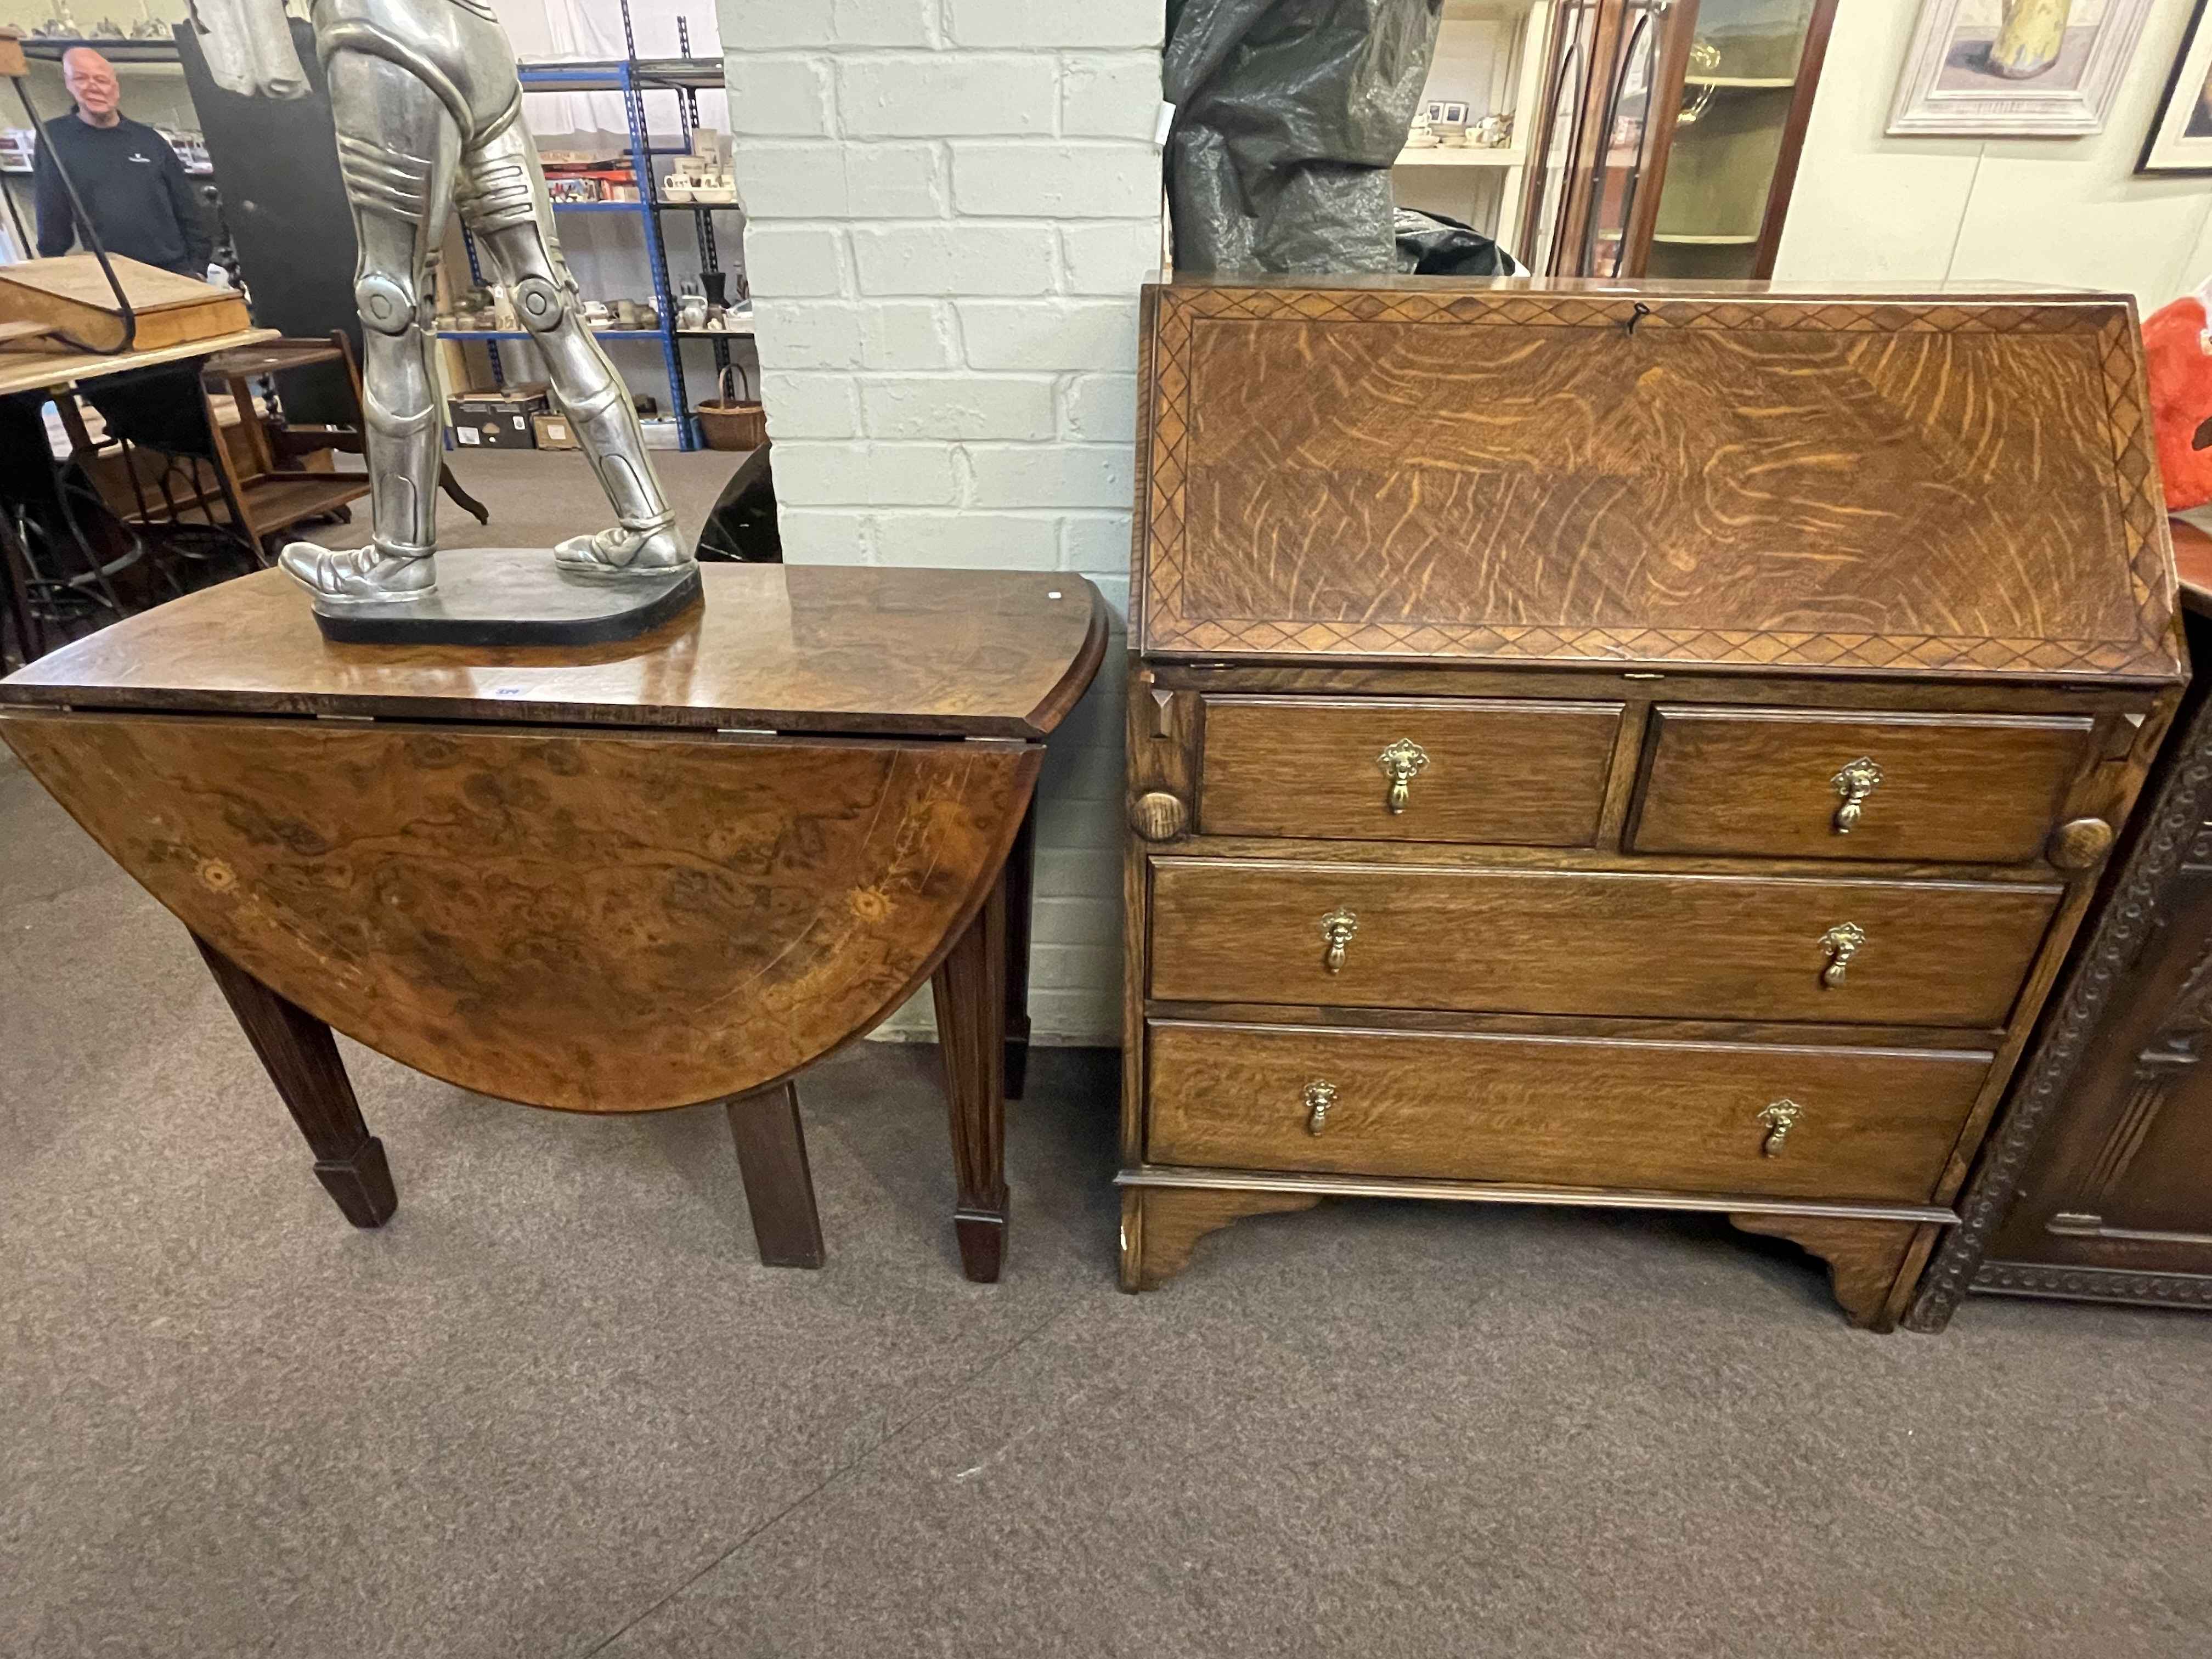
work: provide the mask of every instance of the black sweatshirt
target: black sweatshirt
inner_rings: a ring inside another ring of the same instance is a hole
[[[58,153],[106,251],[193,277],[204,277],[213,246],[188,176],[170,145],[150,126],[124,118],[113,127],[94,127],[74,112],[46,123],[37,155],[33,178],[40,256],[57,257],[68,252],[76,235],[70,203],[52,153]]]

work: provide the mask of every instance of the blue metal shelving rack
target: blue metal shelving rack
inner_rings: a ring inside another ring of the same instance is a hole
[[[732,204],[671,204],[659,201],[653,157],[688,153],[697,120],[697,91],[725,84],[720,59],[637,58],[628,0],[622,6],[627,56],[623,59],[522,65],[520,73],[524,92],[611,92],[622,94],[626,113],[629,155],[641,198],[635,202],[555,203],[556,213],[616,213],[633,216],[641,222],[659,328],[652,330],[595,330],[601,339],[659,342],[681,449],[697,449],[702,442],[687,388],[680,342],[690,337],[712,341],[717,373],[727,365],[730,331],[679,330],[659,215],[665,211],[694,212],[705,270],[718,269],[711,215],[739,210]],[[682,144],[675,147],[652,146],[646,123],[645,94],[658,90],[676,95]],[[505,384],[498,342],[529,338],[522,331],[441,330],[438,338],[486,344],[495,383]],[[481,286],[484,277],[475,239],[464,227],[462,235],[472,281]],[[688,27],[679,24],[679,43],[689,54]]]

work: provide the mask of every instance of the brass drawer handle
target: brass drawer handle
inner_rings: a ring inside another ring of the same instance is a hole
[[[1307,1110],[1306,1129],[1310,1134],[1317,1136],[1322,1133],[1330,1110],[1335,1103],[1338,1091],[1334,1085],[1323,1080],[1316,1080],[1308,1084],[1304,1091],[1303,1100]]]
[[[1856,924],[1846,922],[1830,928],[1820,938],[1819,944],[1829,958],[1820,975],[1823,988],[1834,988],[1843,982],[1850,963],[1867,941],[1868,936],[1863,929]]]
[[[1356,915],[1341,907],[1321,919],[1320,930],[1327,947],[1323,962],[1324,970],[1331,974],[1340,973],[1344,964],[1346,945],[1358,932],[1358,920]]]
[[[1761,1144],[1760,1151],[1763,1157],[1772,1158],[1778,1156],[1791,1129],[1802,1115],[1802,1108],[1795,1102],[1785,1097],[1771,1103],[1759,1114],[1756,1121],[1768,1127]]]
[[[1834,814],[1832,829],[1838,835],[1849,835],[1862,816],[1864,803],[1883,780],[1881,769],[1870,757],[1862,757],[1847,763],[1831,780],[1832,785],[1843,801]]]
[[[1423,748],[1402,738],[1389,745],[1376,756],[1376,763],[1389,780],[1386,802],[1387,809],[1394,815],[1404,813],[1409,802],[1410,784],[1414,776],[1428,764],[1429,758]]]

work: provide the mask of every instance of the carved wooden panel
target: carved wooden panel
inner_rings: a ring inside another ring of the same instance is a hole
[[[128,872],[198,935],[282,996],[383,1054],[462,1086],[530,1104],[599,1112],[655,1109],[741,1094],[771,1082],[871,1027],[916,987],[981,899],[1020,823],[1043,754],[1039,745],[802,741],[747,743],[671,736],[125,715],[30,715],[0,716],[0,730],[43,784]]]
[[[2212,1212],[2204,1173],[2212,1167],[2212,1089],[2200,1060],[2208,1030],[2206,940],[2212,939],[2212,711],[2199,683],[2162,757],[2155,787],[2033,1045],[1960,1203],[1961,1224],[1948,1231],[1917,1288],[1906,1323],[1923,1332],[1943,1329],[1970,1287],[2016,1294],[2212,1305]],[[2212,646],[2212,628],[2200,613],[2189,617],[2189,640],[2201,659]],[[2212,608],[2212,592],[2191,594],[2191,609]],[[2189,531],[2201,555],[2212,556],[2212,544]]]
[[[2207,1173],[2212,1170],[2212,1073],[2207,1070],[2207,1048],[2212,1042],[2212,870],[2185,861],[2161,897],[2165,921],[2150,949],[2130,968],[2070,1091],[2068,1113],[2023,1173],[2021,1200],[1996,1231],[1989,1250],[1998,1260],[2212,1273],[2212,1200],[2207,1194]]]
[[[1322,289],[1170,286],[1152,296],[1140,641],[1147,652],[1644,661],[1981,673],[2176,675],[2172,564],[2148,443],[2138,338],[2124,300],[1851,299],[1640,295],[1412,286]]]

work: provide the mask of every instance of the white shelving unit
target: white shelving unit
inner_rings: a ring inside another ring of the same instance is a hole
[[[1526,164],[1526,151],[1519,147],[1486,149],[1472,146],[1441,147],[1431,149],[1407,149],[1401,152],[1395,166],[1404,167],[1521,167]]]
[[[1513,141],[1506,147],[1443,146],[1401,151],[1394,168],[1394,180],[1401,204],[1457,218],[1491,235],[1516,256],[1532,129],[1540,113],[1545,54],[1551,22],[1552,0],[1446,0],[1434,64],[1422,103],[1446,100],[1468,102],[1470,125],[1486,113],[1513,114]]]

